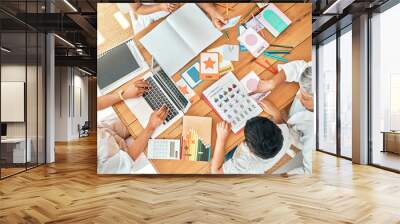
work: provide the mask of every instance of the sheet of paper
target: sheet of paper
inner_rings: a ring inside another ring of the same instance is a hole
[[[263,26],[255,17],[251,19],[244,25],[248,28],[252,28],[257,32],[259,32],[262,28],[263,30]]]
[[[210,49],[206,52],[214,52],[218,53],[220,57],[219,64],[219,72],[221,75],[225,74],[234,70],[234,69],[233,65],[231,61],[226,59],[225,58],[223,54],[223,50],[225,45],[221,45],[221,46],[211,49]]]
[[[223,48],[223,56],[224,60],[237,61],[239,61],[239,45],[224,45]]]
[[[253,71],[251,71],[251,72],[241,79],[240,81],[248,93],[252,92],[256,90],[259,82],[260,80],[259,76]],[[254,100],[259,101],[266,97],[270,92],[266,93],[258,93],[251,96]]]
[[[257,57],[261,55],[266,49],[269,45],[266,40],[261,37],[254,29],[250,28],[247,28],[245,32],[240,35],[238,39],[249,51],[254,57]]]
[[[227,23],[222,27],[222,30],[224,30],[232,27],[236,25],[240,19],[242,17],[240,16],[236,16],[236,17],[229,19]]]

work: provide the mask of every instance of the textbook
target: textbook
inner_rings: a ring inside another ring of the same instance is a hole
[[[188,116],[183,116],[183,126],[181,144],[181,150],[182,156],[181,156],[184,160],[199,161],[210,161],[211,157],[211,141],[212,121],[212,117]]]
[[[169,76],[171,76],[177,72],[187,64],[192,59],[207,47],[219,38],[223,34],[217,29],[216,29],[205,13],[194,3],[186,3],[181,7],[170,15],[163,21],[141,39],[140,41],[149,53],[155,58],[158,63]]]

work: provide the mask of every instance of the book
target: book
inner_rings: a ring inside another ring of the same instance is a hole
[[[171,76],[177,72],[202,51],[219,38],[223,34],[217,29],[216,29],[210,20],[202,10],[194,3],[186,3],[181,7],[170,15],[163,21],[141,39],[140,41],[146,49],[156,60],[166,73]]]
[[[259,13],[256,17],[256,18],[272,35],[276,37],[280,35],[291,23],[291,20],[281,11],[274,4],[270,3],[269,5],[264,8],[262,12]]]
[[[209,161],[211,158],[211,138],[212,118],[210,117],[188,116],[184,116],[183,121],[183,126],[181,144],[181,150],[182,154],[181,158],[185,160],[198,161]]]
[[[210,105],[222,119],[231,124],[231,128],[234,133],[239,132],[245,125],[246,121],[254,117],[259,115],[263,110],[257,103],[254,99],[247,95],[247,91],[232,72],[229,72],[223,76],[217,81],[203,91],[202,96]]]

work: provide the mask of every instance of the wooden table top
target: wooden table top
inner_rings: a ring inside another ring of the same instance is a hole
[[[290,61],[295,60],[302,60],[311,61],[311,55],[312,43],[311,28],[312,8],[310,3],[275,3],[275,5],[291,19],[292,23],[287,29],[276,38],[265,29],[260,32],[268,43],[293,46],[292,50],[285,58]],[[98,4],[98,30],[103,36],[106,41],[97,47],[99,54],[111,48],[128,39],[133,39],[146,61],[150,64],[151,56],[138,41],[142,37],[158,24],[161,20],[154,23],[136,35],[133,35],[132,27],[123,30],[117,22],[113,19],[113,15],[118,9],[114,3]],[[233,61],[234,70],[233,72],[239,80],[253,70],[262,80],[271,79],[274,74],[260,64],[268,67],[266,60],[276,69],[277,64],[283,63],[272,59],[268,59],[262,56],[255,58],[248,51],[240,52],[240,61]],[[210,172],[210,163],[179,160],[151,160],[152,163],[161,174],[202,174]],[[298,84],[285,82],[277,87],[266,97],[282,111],[289,106],[293,100],[298,90]],[[198,116],[206,116],[212,118],[212,143],[211,148],[214,149],[216,137],[216,124],[222,120],[217,114],[208,104],[198,97],[185,115]],[[143,129],[139,122],[126,105],[122,102],[114,106],[114,109],[121,120],[127,127],[132,136],[136,137]],[[238,30],[236,26],[227,30],[229,36],[229,40],[223,35],[206,49],[211,49],[226,44],[237,44]],[[158,137],[164,139],[180,139],[182,132],[182,118],[171,126]],[[244,15],[256,4],[252,3],[238,3],[240,4],[228,3],[234,9],[229,11],[229,19],[239,15]],[[244,140],[244,135],[242,131],[236,134],[231,132],[226,143],[225,151],[227,152]],[[199,97],[204,90],[216,81],[203,81],[193,89]],[[193,62],[199,59],[198,55],[171,78],[175,81],[179,81],[181,73],[187,69]],[[133,82],[136,78],[120,87],[125,88],[129,83]],[[255,16],[261,9],[257,8],[253,12]],[[223,12],[225,11],[222,7],[217,8]],[[260,116],[267,115],[264,111]],[[128,15],[125,16],[129,19]]]

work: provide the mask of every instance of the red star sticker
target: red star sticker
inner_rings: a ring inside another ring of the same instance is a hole
[[[180,86],[180,89],[183,94],[189,94],[187,87],[188,86]]]
[[[210,56],[206,61],[204,61],[205,66],[206,70],[208,68],[213,69],[215,62],[216,61],[211,60]]]

